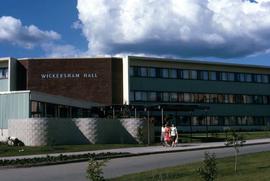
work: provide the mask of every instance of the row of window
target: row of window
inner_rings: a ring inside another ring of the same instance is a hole
[[[8,78],[8,68],[4,68],[0,67],[0,79],[4,79]]]
[[[266,95],[250,95],[228,94],[215,94],[197,93],[193,93],[165,92],[143,91],[130,91],[130,101],[141,102],[161,102],[178,103],[176,102],[183,103],[209,103],[230,104],[270,104],[270,96]]]
[[[166,68],[141,67],[135,66],[131,66],[130,69],[130,76],[139,77],[160,78],[182,79],[193,80],[203,80],[222,81],[243,82],[267,83],[269,83],[269,75],[265,74],[255,74],[247,73],[225,72],[212,71],[202,70],[186,70],[182,69]]]
[[[259,126],[266,125],[268,119],[269,121],[270,119],[270,118],[266,117],[262,117],[246,116],[206,116],[208,117],[202,116],[192,116],[191,118],[187,116],[182,116],[178,122],[177,120],[177,125],[186,126],[190,126],[190,124],[194,126],[240,126],[255,126],[255,125]]]

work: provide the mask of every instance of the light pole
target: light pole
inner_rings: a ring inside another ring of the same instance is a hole
[[[206,135],[208,139],[208,126],[207,113],[208,109],[204,109],[205,125],[206,125]]]

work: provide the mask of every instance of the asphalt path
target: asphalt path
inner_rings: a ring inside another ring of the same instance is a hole
[[[104,177],[109,178],[116,177],[132,173],[135,173],[149,170],[157,168],[161,168],[189,163],[203,160],[205,150],[199,150],[195,151],[179,152],[171,153],[167,153],[150,155],[124,158],[113,159],[109,161],[104,169]],[[80,163],[76,163],[59,165],[36,167],[28,168],[6,169],[0,170],[0,181],[82,181],[87,180],[85,176],[86,174],[87,162],[82,162]],[[245,146],[240,149],[240,154],[255,153],[255,152],[270,151],[270,144],[263,144],[261,145]],[[222,157],[231,156],[235,154],[233,148],[220,148],[218,149],[208,149],[207,151],[212,153],[216,153],[216,157]]]

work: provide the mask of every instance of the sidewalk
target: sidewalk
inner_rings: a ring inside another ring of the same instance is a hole
[[[98,150],[94,151],[72,152],[62,153],[63,155],[75,155],[89,153],[102,153],[111,152],[116,153],[123,152],[127,152],[134,156],[163,153],[170,152],[179,152],[196,150],[200,150],[217,148],[221,148],[226,147],[224,143],[225,142],[212,142],[210,143],[181,143],[179,144],[175,147],[152,146],[142,147],[122,148],[116,149]],[[54,156],[61,154],[61,153],[53,153],[55,154],[51,154],[31,155],[22,156],[8,157],[0,157],[0,159],[20,159],[25,158],[42,157],[46,157],[47,155]],[[247,146],[250,145],[265,144],[269,144],[270,142],[270,138],[266,138],[268,139],[260,139],[248,140],[243,144]]]

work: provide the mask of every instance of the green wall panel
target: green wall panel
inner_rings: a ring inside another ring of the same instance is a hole
[[[240,94],[245,94],[270,95],[270,84],[249,83],[233,82],[210,81],[192,80],[167,79],[149,78],[142,78],[130,77],[130,90],[141,90],[164,91],[168,91],[187,92],[210,93],[217,93]]]
[[[4,129],[8,128],[8,119],[21,118],[29,118],[29,94],[28,92],[26,93],[22,93],[4,94],[0,94],[0,128],[4,128]]]

